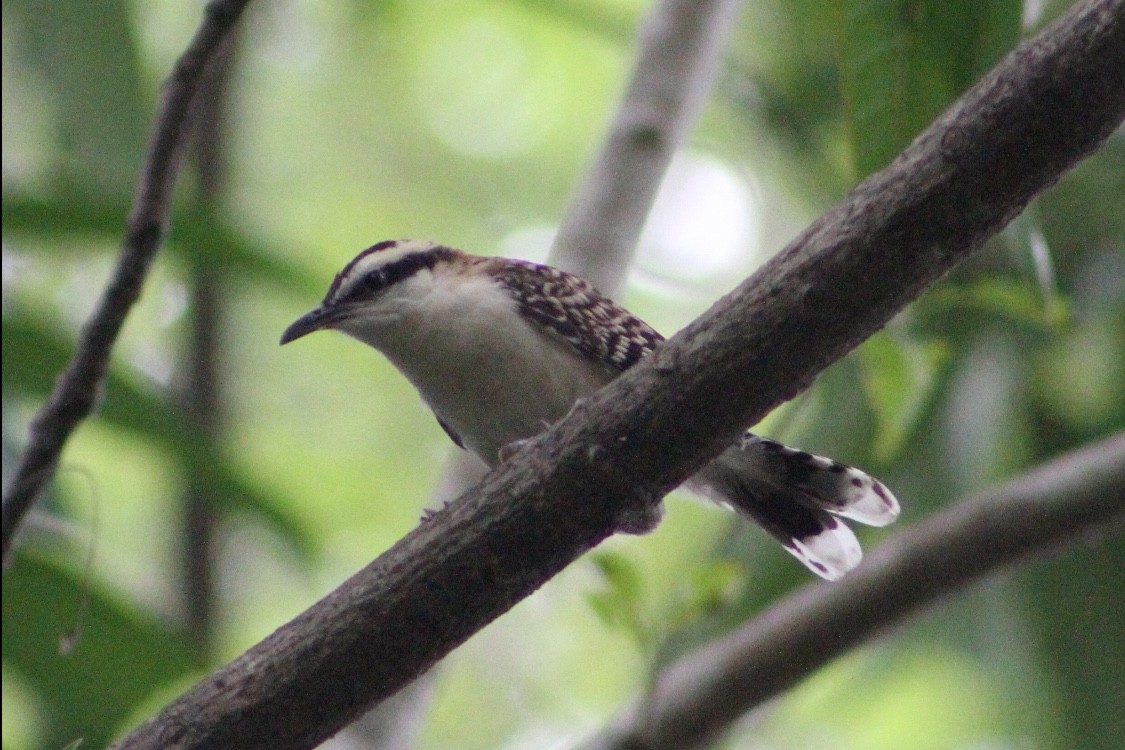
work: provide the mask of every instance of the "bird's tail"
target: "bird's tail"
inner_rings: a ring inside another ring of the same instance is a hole
[[[864,472],[829,459],[785,446],[747,432],[744,437],[696,475],[689,484],[709,497],[750,517],[779,541],[790,552],[814,572],[829,580],[837,579],[856,566],[862,559],[862,550],[854,534],[840,519],[846,518],[872,526],[884,526],[894,521],[899,513],[899,504],[891,492],[880,482]]]

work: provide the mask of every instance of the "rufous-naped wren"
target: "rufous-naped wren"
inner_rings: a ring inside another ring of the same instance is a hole
[[[417,389],[453,441],[493,467],[506,447],[532,437],[566,414],[578,400],[593,393],[653,351],[664,339],[654,329],[576,276],[550,266],[498,257],[480,257],[423,240],[382,241],[359,254],[337,275],[321,305],[292,324],[281,337],[282,345],[321,329],[339,330],[382,352]],[[896,499],[884,485],[861,470],[748,433],[687,481],[686,486],[753,519],[816,574],[834,580],[858,564],[863,554],[857,539],[841,517],[879,527],[894,521],[900,511]]]

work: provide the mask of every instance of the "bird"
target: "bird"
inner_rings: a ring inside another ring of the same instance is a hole
[[[412,383],[453,442],[494,468],[512,450],[567,414],[574,406],[650,354],[665,340],[658,332],[579,277],[551,266],[522,260],[476,255],[426,240],[386,240],[363,250],[337,274],[321,304],[288,327],[280,338],[282,346],[319,330],[337,330],[379,351]],[[685,487],[736,511],[760,525],[815,574],[830,581],[838,579],[861,562],[863,550],[844,518],[880,528],[899,516],[899,502],[884,484],[856,468],[747,432],[685,483]],[[651,522],[618,530],[640,534],[660,519]]]

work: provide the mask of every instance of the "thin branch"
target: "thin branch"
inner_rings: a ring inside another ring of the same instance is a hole
[[[442,509],[350,580],[229,665],[213,674],[122,741],[118,748],[308,748],[328,737],[377,701],[391,695],[614,531],[623,513],[644,512],[777,404],[790,397],[953,268],[1080,159],[1098,148],[1125,117],[1125,0],[1094,0],[1076,6],[1057,23],[1020,47],[950,109],[889,167],[867,181],[734,292],[655,353],[593,396],[487,476],[481,485]]]
[[[191,331],[183,362],[182,404],[185,417],[204,439],[214,445],[218,443],[223,429],[223,381],[220,376],[221,348],[221,328],[224,316],[224,292],[217,269],[206,263],[194,263],[188,284]],[[211,473],[204,471],[189,471],[186,477],[181,499],[183,523],[180,534],[180,554],[185,624],[198,653],[206,660],[211,651],[214,622],[216,545],[220,510]],[[235,70],[239,34],[237,27],[223,39],[204,77],[193,105],[196,123],[193,154],[199,177],[197,199],[202,205],[214,208],[220,203],[227,179],[226,129],[229,119],[231,81]]]
[[[633,708],[595,740],[583,745],[584,750],[689,750],[715,738],[746,712],[783,691],[844,652],[894,626],[951,593],[1030,556],[1045,555],[1086,536],[1125,532],[1125,433],[1054,460],[999,488],[983,492],[912,528],[877,549],[861,567],[836,585],[811,585],[775,605],[742,628],[682,658],[661,675],[641,714]]]
[[[235,24],[249,0],[213,0],[206,6],[203,21],[166,83],[117,266],[95,310],[83,328],[73,359],[56,383],[53,393],[31,422],[29,442],[4,492],[2,512],[2,554],[7,561],[17,531],[41,491],[52,480],[63,449],[72,432],[96,408],[107,373],[110,354],[128,313],[139,296],[147,273],[166,233],[173,190],[192,123],[191,105],[209,62],[224,37]]]
[[[645,21],[630,81],[602,150],[574,195],[561,224],[551,254],[551,262],[587,279],[604,292],[612,295],[619,286],[671,158],[691,132],[703,105],[712,90],[723,49],[742,3],[738,0],[666,0],[656,5]]]

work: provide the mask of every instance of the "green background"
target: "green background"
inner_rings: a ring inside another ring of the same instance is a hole
[[[574,187],[595,154],[626,82],[645,2],[380,2],[295,0],[252,4],[239,41],[220,146],[226,177],[210,192],[190,162],[180,186],[170,240],[118,345],[103,405],[78,432],[3,584],[3,747],[100,747],[309,605],[412,528],[438,485],[450,448],[439,426],[389,364],[351,340],[322,334],[281,350],[280,331],[319,300],[335,272],[358,251],[383,238],[425,237],[480,253],[542,258]],[[866,467],[893,486],[905,509],[899,525],[860,534],[867,547],[979,489],[1015,476],[1056,454],[1125,429],[1125,141],[1119,133],[974,258],[759,428],[762,433]],[[879,168],[1014,45],[1067,5],[1051,1],[1033,15],[1016,1],[830,2],[748,1],[731,39],[717,85],[690,144],[677,157],[620,299],[667,334],[693,319],[868,173]],[[5,0],[3,8],[3,384],[5,477],[115,259],[161,82],[198,23],[200,4],[167,0]],[[1113,538],[1002,574],[832,664],[733,730],[730,747],[807,749],[1118,748],[1125,733],[1125,544]],[[565,747],[601,727],[675,654],[746,619],[810,577],[761,533],[718,509],[676,495],[663,525],[649,537],[612,539],[463,646],[439,667],[427,693],[413,699],[417,748]],[[216,517],[209,619],[193,635],[185,623],[185,488],[200,487]],[[198,287],[207,276],[219,300],[219,322],[204,335],[217,356],[218,415],[195,427],[182,406]]]

